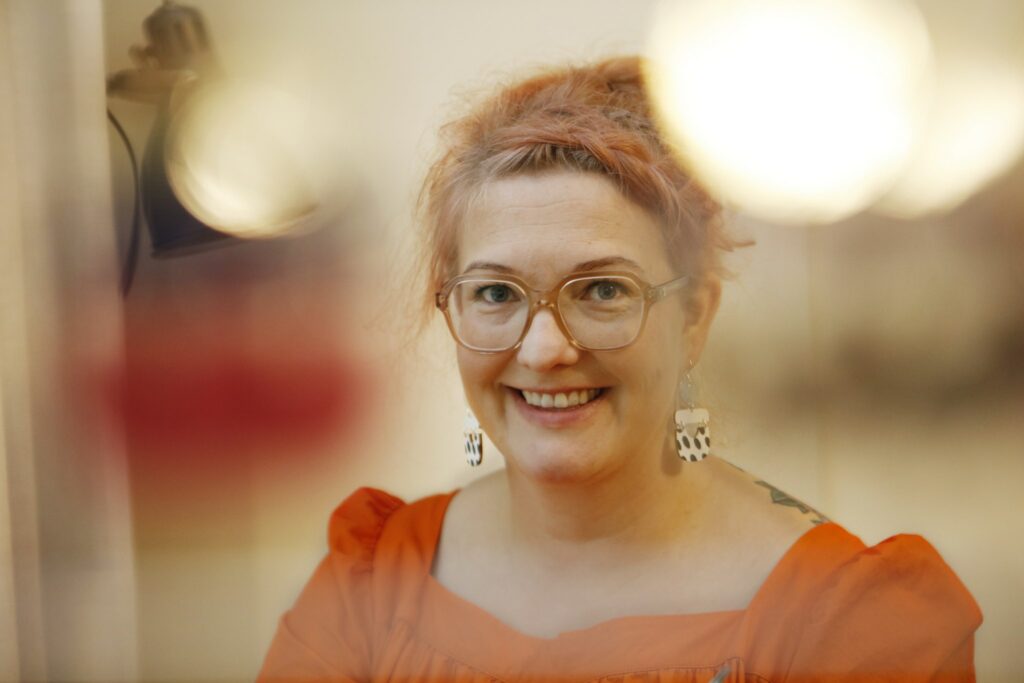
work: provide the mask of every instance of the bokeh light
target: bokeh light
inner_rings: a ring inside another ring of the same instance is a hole
[[[286,91],[240,80],[216,80],[198,86],[181,97],[167,136],[165,155],[167,174],[175,194],[188,211],[208,226],[241,238],[273,237],[308,227],[321,202],[318,178],[321,165],[317,163],[315,134],[318,128],[311,120],[312,112]]]
[[[650,41],[650,80],[662,122],[689,166],[723,199],[748,212],[776,221],[829,222],[851,214],[876,201],[895,181],[913,149],[916,128],[928,101],[932,55],[927,27],[913,4],[900,0],[836,0],[829,2],[798,0],[697,0],[665,2],[658,8]]]
[[[934,96],[907,167],[896,184],[878,207],[880,211],[906,218],[951,210],[1011,167],[1024,149],[1024,22],[1024,4],[1016,0],[980,0],[970,3],[947,0],[929,0],[920,4],[932,38],[936,65]]]

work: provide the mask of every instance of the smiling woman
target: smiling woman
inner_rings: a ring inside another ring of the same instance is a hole
[[[501,308],[521,309],[508,324],[491,324],[496,304],[485,304],[484,312],[465,311],[449,318],[460,345],[457,356],[469,405],[506,457],[506,475],[541,484],[554,481],[606,486],[625,477],[641,477],[634,485],[657,486],[668,480],[640,472],[661,466],[661,454],[673,457],[671,421],[677,384],[699,355],[717,300],[718,284],[709,277],[704,287],[684,292],[648,312],[647,281],[665,283],[686,282],[672,267],[656,218],[624,196],[608,176],[565,170],[547,170],[490,180],[481,189],[461,229],[456,270],[466,277],[493,278],[507,272],[547,294],[536,301],[550,301],[552,306],[502,304]],[[468,337],[479,338],[483,325],[506,337],[496,353],[480,353]],[[555,405],[558,394],[593,392],[595,398],[575,407]],[[541,406],[527,400],[526,393],[539,395]],[[602,293],[610,299],[598,305],[592,299]],[[682,302],[689,299],[690,325]]]
[[[725,235],[717,205],[672,157],[652,121],[638,58],[550,71],[504,88],[446,128],[445,151],[429,172],[423,195],[428,273],[425,298],[447,318],[467,399],[480,426],[504,455],[506,467],[458,491],[407,503],[379,490],[361,489],[340,506],[331,519],[331,550],[281,625],[264,665],[261,680],[594,680],[612,677],[641,681],[973,680],[973,635],[981,616],[969,593],[929,544],[917,536],[897,536],[872,548],[804,504],[709,453],[708,413],[678,404],[679,388],[700,358],[720,297],[720,253],[736,245]],[[469,429],[471,463],[479,462],[480,435],[473,420]]]

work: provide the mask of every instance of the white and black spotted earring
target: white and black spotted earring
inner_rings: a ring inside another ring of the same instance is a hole
[[[710,438],[709,413],[706,409],[696,408],[679,409],[675,413],[675,437],[677,452],[682,461],[697,462],[706,458],[710,453],[711,442]]]
[[[482,463],[483,455],[483,434],[479,422],[471,410],[467,408],[464,423],[464,446],[466,458],[469,465],[474,467],[478,466]]]
[[[686,407],[676,410],[674,418],[676,450],[681,460],[692,462],[697,462],[705,459],[710,453],[711,442],[710,437],[710,416],[708,410],[695,407],[696,388],[689,370],[680,383],[678,389],[678,404]],[[688,365],[691,371],[695,363],[691,360]]]

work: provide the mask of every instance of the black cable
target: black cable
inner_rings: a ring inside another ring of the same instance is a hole
[[[126,297],[131,287],[138,257],[140,230],[140,194],[138,166],[134,150],[127,135],[119,122],[108,107],[107,116],[119,135],[126,147],[131,165],[134,191],[132,218],[128,247],[121,275],[121,286],[122,296]]]

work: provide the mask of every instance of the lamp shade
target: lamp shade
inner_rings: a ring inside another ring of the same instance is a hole
[[[233,238],[225,233],[210,228],[187,211],[175,195],[167,176],[164,154],[165,139],[171,116],[165,106],[158,113],[144,153],[141,172],[141,189],[144,213],[149,230],[153,256],[159,258],[186,254],[229,243]]]

